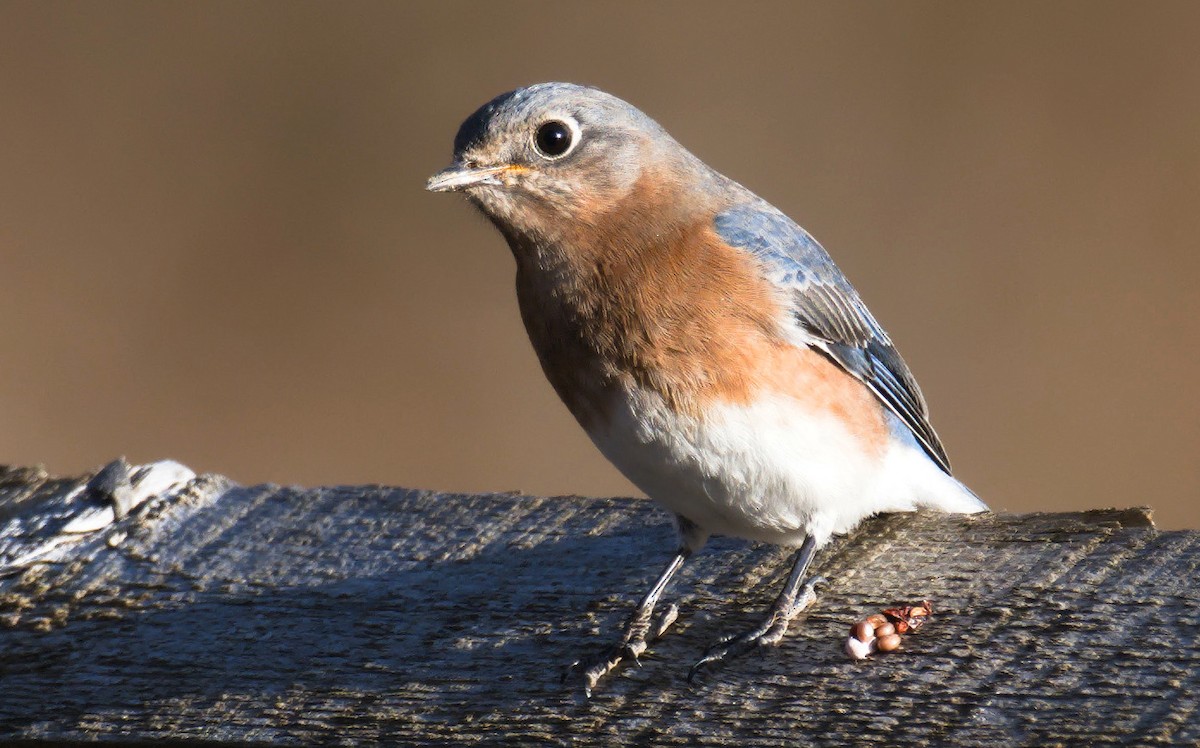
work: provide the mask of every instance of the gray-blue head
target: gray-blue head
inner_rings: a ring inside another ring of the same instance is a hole
[[[591,222],[624,199],[649,169],[662,187],[711,180],[711,172],[668,135],[656,122],[628,103],[595,88],[566,83],[543,83],[505,93],[490,101],[465,120],[455,138],[453,163],[427,181],[430,191],[462,191],[509,236],[550,236],[563,221]]]

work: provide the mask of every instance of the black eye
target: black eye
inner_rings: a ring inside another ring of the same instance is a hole
[[[573,133],[566,123],[556,120],[552,120],[541,125],[536,132],[535,141],[538,150],[546,157],[555,158],[563,155],[572,147]]]

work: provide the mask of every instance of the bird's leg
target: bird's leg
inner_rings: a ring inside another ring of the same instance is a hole
[[[783,590],[760,625],[743,633],[724,637],[706,651],[704,655],[691,669],[688,676],[689,683],[708,664],[734,658],[759,647],[777,645],[785,634],[791,620],[812,605],[816,598],[816,587],[827,581],[822,577],[816,577],[801,583],[816,550],[816,544],[811,534],[805,540],[796,555],[792,569]]]
[[[678,609],[674,604],[664,613],[651,631],[652,618],[655,606],[668,583],[692,552],[685,546],[678,550],[652,587],[642,599],[626,623],[621,640],[600,656],[577,661],[571,665],[563,680],[576,670],[582,668],[585,692],[590,697],[592,688],[600,678],[612,670],[626,657],[636,661],[647,648],[647,640],[652,640],[662,635],[675,619]]]

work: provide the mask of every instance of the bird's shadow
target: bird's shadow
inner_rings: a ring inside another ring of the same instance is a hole
[[[581,683],[562,677],[572,660],[600,653],[617,639],[622,622],[670,556],[676,541],[666,516],[642,502],[599,536],[571,528],[532,543],[491,542],[469,557],[400,563],[384,569],[344,565],[306,569],[293,583],[254,585],[255,570],[239,559],[246,583],[187,587],[183,579],[123,591],[129,598],[144,594],[153,604],[92,606],[87,596],[77,601],[67,623],[42,632],[20,627],[7,633],[0,661],[0,727],[19,731],[49,719],[64,725],[94,714],[120,714],[133,719],[155,704],[172,703],[183,711],[234,702],[253,712],[278,699],[294,708],[336,709],[339,704],[382,720],[412,718],[415,697],[424,720],[462,719],[464,715],[567,708],[584,703]],[[779,581],[778,572],[786,571],[788,551],[769,551],[742,541],[717,537],[682,570],[663,599],[680,604],[681,621],[642,658],[602,681],[597,697],[633,698],[646,689],[682,686],[689,667],[717,637],[754,624]],[[265,550],[256,561],[264,566],[313,564],[301,545],[281,543]],[[4,698],[50,681],[65,684],[59,693],[41,693],[38,711],[21,710],[29,700]],[[721,608],[698,610],[693,604],[700,596],[721,601]],[[205,563],[215,569],[224,565],[219,547]],[[736,598],[755,601],[752,605],[728,604]]]
[[[430,708],[442,699],[457,704],[500,704],[528,695],[570,692],[560,682],[560,672],[576,657],[614,636],[622,619],[673,546],[672,531],[665,522],[602,536],[570,535],[525,547],[488,546],[469,559],[436,561],[327,581],[314,572],[308,585],[227,588],[124,590],[121,605],[77,599],[71,618],[47,631],[21,627],[6,632],[0,662],[0,723],[12,728],[53,717],[56,722],[95,713],[134,711],[166,699],[199,705],[231,699],[263,700],[274,694],[295,693],[365,695],[382,700],[420,685]],[[59,693],[41,693],[39,713],[19,714],[20,698],[6,698],[50,681],[65,684]],[[150,605],[132,603],[140,593],[156,598]]]

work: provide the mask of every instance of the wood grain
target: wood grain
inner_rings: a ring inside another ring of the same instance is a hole
[[[79,489],[88,478],[59,480],[35,469],[0,472],[0,739],[42,741],[113,739],[129,742],[170,739],[215,743],[653,743],[661,745],[777,745],[928,741],[958,745],[1200,742],[1200,673],[1197,532],[1157,532],[1142,510],[1110,510],[1073,514],[953,516],[915,514],[876,518],[819,553],[815,567],[831,580],[813,609],[777,648],[733,662],[689,687],[687,668],[716,637],[755,623],[787,572],[787,554],[782,549],[716,538],[684,568],[665,598],[680,603],[681,620],[641,661],[602,682],[592,700],[558,681],[565,665],[604,646],[674,546],[670,523],[652,504],[635,500],[444,494],[373,486],[315,488],[241,487],[217,476],[201,476],[178,494],[149,500],[107,528],[64,541],[54,529],[98,499]],[[932,599],[936,615],[896,653],[854,663],[841,650],[849,624],[883,606]]]

